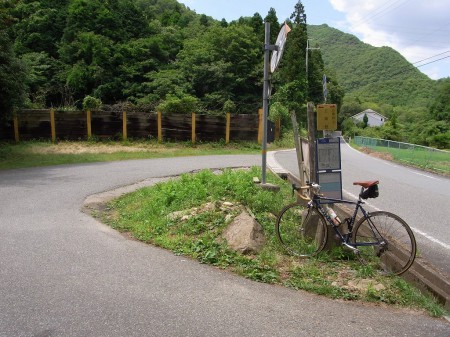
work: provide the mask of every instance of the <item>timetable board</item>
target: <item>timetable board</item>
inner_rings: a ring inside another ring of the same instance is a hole
[[[318,182],[321,187],[321,193],[325,196],[329,198],[342,199],[342,186],[341,163],[340,142],[340,138],[321,138],[316,140],[316,169]]]
[[[340,142],[340,138],[322,138],[317,140],[316,146],[317,160],[317,171],[341,170],[341,163]]]

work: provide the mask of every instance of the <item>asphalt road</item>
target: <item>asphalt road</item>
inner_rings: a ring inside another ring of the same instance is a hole
[[[111,336],[352,336],[356,335],[377,336],[449,336],[450,326],[445,320],[432,319],[423,314],[404,310],[331,300],[303,292],[253,282],[154,247],[128,239],[80,211],[84,200],[89,196],[147,179],[148,183],[156,182],[165,177],[203,168],[210,168],[260,165],[260,156],[218,156],[209,157],[160,159],[0,171],[0,337]]]
[[[368,209],[390,211],[400,216],[412,227],[419,247],[419,254],[446,273],[450,274],[450,179],[422,171],[399,165],[367,155],[353,149],[345,143],[341,145],[342,176],[344,197],[355,199],[361,189],[357,186],[353,186],[353,181],[364,180],[379,180],[380,197],[373,199],[367,199]],[[275,153],[275,157],[278,163],[297,176],[298,169],[294,150]]]

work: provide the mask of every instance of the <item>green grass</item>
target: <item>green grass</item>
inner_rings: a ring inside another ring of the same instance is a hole
[[[438,152],[440,151],[432,152],[420,149],[411,150],[405,149],[385,148],[377,147],[373,150],[381,152],[388,152],[393,156],[394,160],[399,162],[413,165],[417,166],[421,168],[430,169],[436,171],[450,174],[450,153]]]
[[[166,143],[160,144],[155,141],[133,141],[119,142],[115,141],[93,142],[86,141],[78,142],[69,142],[65,141],[54,144],[50,142],[40,141],[18,142],[17,143],[7,142],[0,142],[0,169],[8,169],[56,165],[82,163],[100,162],[124,160],[160,158],[165,157],[210,155],[233,154],[257,154],[261,152],[260,144],[248,142],[233,143],[227,144],[221,142],[215,143],[200,143],[193,145],[190,143]]]
[[[219,175],[207,170],[194,174],[186,174],[177,179],[140,190],[122,197],[108,204],[108,212],[103,214],[103,220],[117,230],[128,233],[140,240],[171,250],[176,254],[190,257],[203,263],[212,265],[260,282],[283,285],[295,289],[301,289],[332,298],[373,302],[424,310],[434,317],[446,314],[445,310],[432,298],[424,295],[400,278],[383,276],[374,269],[363,265],[348,251],[340,247],[329,253],[321,253],[317,258],[299,259],[288,255],[279,244],[274,233],[275,216],[283,205],[293,200],[290,185],[270,174],[267,178],[269,182],[279,185],[282,189],[276,193],[262,189],[253,183],[252,177],[262,174],[258,168],[247,170],[225,170]],[[228,247],[221,235],[229,222],[227,215],[236,216],[243,207],[249,209],[264,229],[267,241],[263,249],[258,254],[246,256],[236,253]],[[359,291],[348,286],[349,282],[362,279],[369,280],[371,286],[365,290]],[[235,207],[224,210],[222,206],[224,201],[232,203]],[[172,212],[188,210],[181,214]],[[380,290],[376,290],[380,284],[384,288]],[[186,213],[192,214],[183,218]]]
[[[446,175],[450,175],[450,152],[435,151],[431,151],[418,147],[414,149],[402,149],[377,146],[370,146],[369,150],[379,153],[386,153],[392,155],[392,160],[402,164],[404,164]],[[361,149],[362,147],[352,142],[351,145],[356,148]]]

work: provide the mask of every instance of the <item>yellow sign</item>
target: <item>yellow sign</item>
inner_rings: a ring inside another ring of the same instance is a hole
[[[317,130],[336,130],[337,128],[337,105],[335,104],[322,104],[317,106]]]

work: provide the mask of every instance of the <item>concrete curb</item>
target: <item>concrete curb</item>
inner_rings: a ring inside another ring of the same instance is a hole
[[[446,309],[450,311],[450,276],[446,274],[430,262],[420,257],[416,257],[415,261],[409,270],[404,273],[401,277],[411,284],[415,285],[420,291],[428,293],[437,298],[439,302],[443,304]],[[276,161],[274,157],[274,152],[269,152],[267,167],[275,174],[293,183],[300,183],[297,177],[296,177],[290,172],[282,168]],[[351,216],[345,208],[336,210],[338,211],[338,215],[343,216],[343,218]]]

